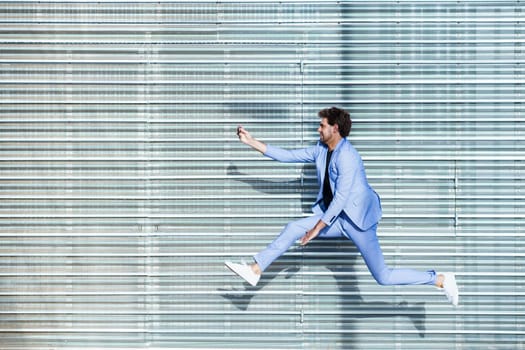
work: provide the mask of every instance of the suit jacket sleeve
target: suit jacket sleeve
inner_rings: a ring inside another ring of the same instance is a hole
[[[274,160],[287,163],[310,163],[315,162],[316,155],[317,151],[317,146],[308,147],[308,148],[292,150],[288,150],[277,147],[271,145],[267,145],[267,149],[264,155]]]

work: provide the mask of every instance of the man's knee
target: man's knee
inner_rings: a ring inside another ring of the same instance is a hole
[[[293,222],[289,222],[284,228],[283,233],[292,234],[292,235],[296,235],[300,233],[304,233],[307,231],[296,221],[291,221]]]
[[[373,276],[376,281],[379,285],[385,286],[392,285],[391,276],[391,270],[389,269],[385,269],[380,272],[372,273]]]

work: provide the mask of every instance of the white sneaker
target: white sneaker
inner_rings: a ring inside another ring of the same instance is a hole
[[[441,273],[444,275],[443,288],[440,289],[445,293],[445,294],[449,302],[451,302],[453,306],[458,306],[459,300],[459,292],[454,273]]]
[[[232,271],[242,278],[252,286],[256,286],[260,278],[260,275],[256,274],[252,269],[250,265],[248,265],[245,263],[242,264],[230,262],[225,262],[225,265]]]

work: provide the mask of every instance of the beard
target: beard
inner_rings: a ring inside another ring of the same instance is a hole
[[[321,142],[325,143],[328,138],[328,137],[325,136],[327,135],[320,134],[319,138]]]

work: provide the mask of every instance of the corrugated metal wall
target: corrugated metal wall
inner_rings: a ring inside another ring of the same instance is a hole
[[[101,2],[0,1],[0,349],[104,348],[383,349],[524,349],[524,238],[525,112],[524,1],[266,1]],[[223,267],[223,260],[247,258],[267,244],[286,222],[305,215],[316,193],[313,168],[270,162],[237,141],[234,128],[241,123],[260,139],[284,147],[299,147],[316,142],[317,110],[334,104],[350,109],[355,124],[350,138],[364,158],[370,181],[382,197],[384,216],[378,231],[389,265],[456,271],[462,294],[461,307],[453,309],[439,292],[429,287],[378,287],[350,242],[344,241],[316,241],[304,249],[295,248],[272,266],[259,287],[247,288]]]

